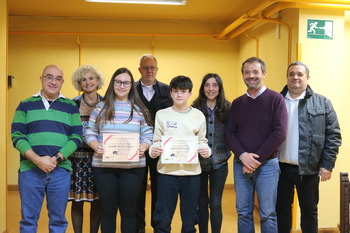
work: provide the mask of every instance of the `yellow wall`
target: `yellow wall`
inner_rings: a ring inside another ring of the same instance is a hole
[[[286,73],[286,68],[291,60],[295,59],[295,39],[292,40],[290,49],[288,46],[288,27],[284,26],[285,25],[278,26],[279,24],[261,22],[261,23],[247,32],[247,35],[243,34],[239,36],[238,51],[239,51],[238,56],[239,64],[237,64],[237,69],[240,69],[241,63],[247,58],[253,56],[259,56],[266,63],[267,69],[267,73],[264,82],[267,87],[273,90],[280,92],[286,83],[285,75]],[[292,38],[294,38],[297,33],[295,23],[298,22],[298,10],[286,10],[282,12],[280,16],[283,22],[287,22],[291,26]],[[236,84],[239,89],[238,92],[242,95],[246,90],[246,86],[241,78]],[[289,49],[291,53],[291,57],[288,57],[288,53]],[[279,38],[277,31],[279,27]]]
[[[57,35],[15,34],[9,34],[9,74],[15,76],[13,87],[9,91],[9,107],[8,116],[11,120],[19,101],[37,92],[40,88],[39,76],[44,66],[52,63],[61,66],[65,73],[65,81],[62,93],[71,99],[79,93],[71,86],[70,77],[79,64],[79,47],[75,35]],[[226,87],[227,97],[230,101],[236,96],[234,81],[236,79],[237,47],[235,40],[229,41],[218,41],[208,37],[173,37],[155,36],[154,43],[154,54],[158,57],[159,65],[158,80],[168,83],[174,76],[182,74],[191,77],[194,83],[193,97],[190,102],[197,96],[198,90],[202,77],[209,72],[217,72],[223,79]],[[92,64],[101,70],[108,80],[117,68],[122,66],[129,67],[136,79],[139,79],[138,65],[140,56],[145,53],[152,53],[152,36],[116,36],[94,35],[80,35],[82,64]],[[183,29],[189,32],[196,32],[200,30],[212,34],[213,30],[217,30],[218,25],[196,24],[183,24],[171,22],[167,25],[162,22],[152,25],[148,22],[144,22],[123,21],[119,29],[113,28],[121,22],[110,20],[98,20],[93,23],[89,20],[70,19],[69,24],[62,19],[45,18],[41,19],[26,17],[10,17],[10,31],[25,30],[33,30],[46,31],[51,30],[80,31],[88,25],[91,32],[118,30],[123,31],[132,28],[139,30],[147,28],[151,31],[164,32],[171,26],[175,32]],[[8,165],[9,169],[9,176],[8,181],[10,185],[17,185],[18,152],[10,145],[8,149],[9,153]],[[227,183],[233,183],[232,173],[230,175]],[[106,87],[101,91],[103,95]]]
[[[349,55],[346,55],[349,48],[346,43],[350,40],[349,35],[345,35],[345,25],[344,12],[334,11],[301,10],[300,12],[299,25],[300,23],[299,32],[300,36],[299,39],[302,49],[302,61],[309,65],[311,78],[309,83],[315,91],[326,96],[332,101],[333,105],[337,112],[342,132],[343,144],[340,149],[335,169],[333,171],[333,176],[331,181],[320,183],[319,222],[319,227],[336,227],[339,222],[339,172],[349,171],[350,160],[346,152],[350,150],[348,143],[350,134],[349,129],[349,107],[350,105],[347,88],[350,83],[346,70],[349,65]],[[327,40],[307,39],[306,33],[307,19],[333,20],[333,40]]]
[[[6,159],[7,155],[6,150],[6,136],[7,128],[6,119],[7,95],[7,0],[0,0],[0,63],[0,89],[2,90],[0,93],[0,130],[1,134],[0,135],[0,171],[2,171],[0,178],[0,232],[4,232],[6,228],[6,223],[7,219],[6,215],[7,197],[7,172]]]

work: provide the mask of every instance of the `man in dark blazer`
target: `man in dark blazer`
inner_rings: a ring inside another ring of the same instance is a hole
[[[172,105],[172,100],[170,96],[170,89],[168,85],[157,80],[156,81],[156,77],[158,70],[157,58],[149,54],[146,54],[141,57],[140,62],[139,71],[141,75],[140,80],[135,83],[135,87],[142,101],[149,111],[154,123],[156,113],[158,110],[163,109]],[[136,233],[144,233],[146,224],[145,219],[145,200],[147,184],[148,174],[148,170],[150,171],[151,189],[151,225],[155,230],[155,224],[153,220],[153,214],[155,205],[157,198],[157,176],[158,174],[156,168],[158,159],[153,159],[149,157],[148,150],[145,154],[146,158],[146,173],[143,185],[141,189],[136,212]]]

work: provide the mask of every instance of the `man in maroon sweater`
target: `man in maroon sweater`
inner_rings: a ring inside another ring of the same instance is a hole
[[[227,133],[227,140],[231,151],[235,154],[234,163],[234,181],[236,193],[236,208],[238,215],[238,232],[243,233],[247,233],[254,232],[254,222],[253,218],[254,200],[254,194],[257,193],[260,213],[261,233],[272,232],[277,232],[277,221],[275,209],[277,197],[277,187],[279,175],[279,167],[277,155],[277,151],[282,142],[285,140],[287,127],[287,113],[284,99],[282,95],[276,92],[266,88],[263,81],[266,75],[266,65],[262,60],[256,57],[252,57],[243,62],[241,69],[243,80],[247,86],[247,92],[233,101],[229,117]]]

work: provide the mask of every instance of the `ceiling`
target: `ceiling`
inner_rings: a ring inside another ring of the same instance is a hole
[[[132,19],[141,20],[165,20],[188,21],[215,22],[219,22],[228,23],[232,22],[241,16],[260,2],[262,0],[189,0],[185,6],[146,5],[131,4],[99,3],[84,2],[84,0],[8,0],[9,10],[9,15],[14,16],[33,16],[56,17],[77,17],[100,18]]]
[[[208,22],[223,23],[228,25],[219,34],[215,35],[215,39],[220,39],[229,40],[255,26],[260,22],[271,21],[271,16],[276,13],[287,8],[332,9],[350,10],[350,0],[188,0],[186,6],[170,5],[172,6],[161,5],[110,3],[98,3],[86,2],[83,0],[8,0],[9,14],[11,16],[57,17],[103,19],[137,20],[160,21],[202,22]],[[272,19],[275,23],[277,19]]]

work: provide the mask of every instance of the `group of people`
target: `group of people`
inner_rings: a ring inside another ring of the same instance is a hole
[[[38,93],[20,103],[15,113],[12,125],[12,140],[15,147],[20,153],[20,166],[18,180],[22,218],[20,222],[20,232],[35,232],[43,201],[46,195],[50,232],[65,232],[68,224],[65,215],[67,199],[72,201],[71,215],[74,232],[83,232],[83,202],[91,202],[90,221],[90,232],[97,232],[101,224],[101,232],[116,232],[116,214],[120,212],[121,233],[144,233],[146,224],[145,217],[145,201],[148,177],[148,171],[151,182],[151,225],[156,233],[170,233],[172,220],[179,197],[183,233],[195,232],[197,223],[201,233],[209,232],[209,224],[213,233],[221,233],[222,221],[222,198],[228,171],[228,160],[234,152],[234,183],[236,194],[236,208],[238,216],[238,232],[245,233],[254,232],[253,212],[255,194],[259,204],[261,232],[290,232],[292,219],[291,209],[296,186],[301,212],[301,228],[303,232],[316,233],[318,228],[317,211],[319,196],[319,180],[325,181],[331,178],[341,140],[340,129],[336,114],[329,99],[313,92],[308,84],[309,68],[301,62],[291,63],[287,70],[287,84],[280,94],[265,87],[266,65],[260,58],[252,57],[243,62],[241,69],[243,80],[247,87],[247,92],[231,102],[226,99],[223,82],[218,74],[209,73],[203,77],[198,96],[191,104],[187,103],[192,94],[193,83],[190,78],[182,75],[174,77],[168,85],[157,80],[158,65],[155,56],[146,54],[141,57],[139,66],[140,80],[136,81],[128,68],[120,68],[115,71],[103,97],[97,92],[104,84],[103,75],[92,66],[84,65],[78,68],[72,76],[72,84],[83,94],[70,100],[63,96],[60,91],[64,82],[63,71],[58,66],[52,65],[45,67],[40,77],[42,88]],[[106,139],[103,135],[116,135],[121,134],[137,134],[137,161],[108,161],[104,159]],[[195,152],[198,162],[168,163],[164,161],[166,143],[172,138],[196,138]]]

